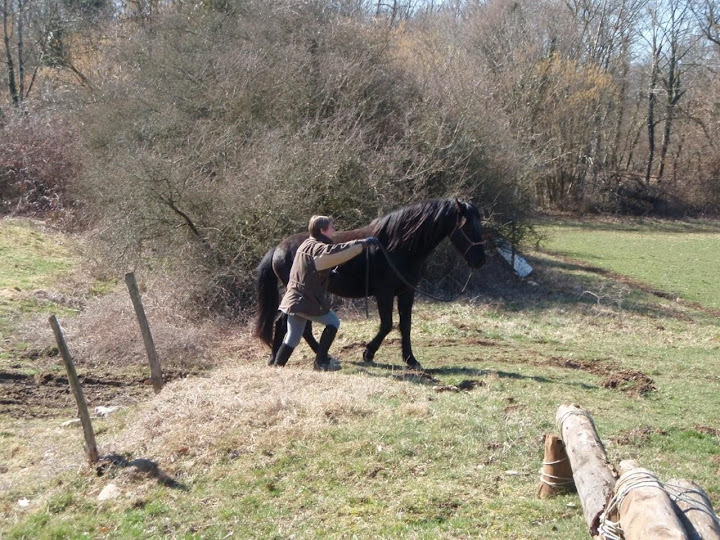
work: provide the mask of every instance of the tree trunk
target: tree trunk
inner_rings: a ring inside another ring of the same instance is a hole
[[[8,69],[8,85],[13,104],[18,107],[19,103],[19,99],[16,79],[14,62],[12,54],[11,42],[10,37],[12,33],[11,24],[9,14],[12,7],[12,0],[3,0],[3,23],[4,41],[6,56],[6,61]]]
[[[713,509],[709,498],[706,492],[694,482],[682,479],[678,480],[672,479],[665,485],[670,498],[674,501],[681,513],[681,518],[689,535],[692,540],[720,540],[720,521]]]
[[[616,478],[611,466],[608,461],[605,450],[597,433],[591,417],[586,411],[574,405],[563,405],[558,408],[556,419],[567,453],[571,465],[575,483],[581,502],[585,519],[589,527],[591,536],[597,536],[600,516],[611,497]]]
[[[674,504],[657,478],[648,470],[638,467],[634,461],[622,461],[618,467],[622,473],[615,487],[615,493],[622,496],[618,510],[620,524],[626,540],[643,540],[651,538],[655,540],[689,540],[682,523],[676,513]]]
[[[671,134],[675,105],[680,97],[679,87],[680,83],[677,62],[677,48],[676,39],[671,40],[671,52],[667,75],[665,82],[666,98],[664,127],[657,174],[658,183],[662,182]]]
[[[659,64],[660,48],[657,44],[657,38],[653,35],[653,59],[649,84],[648,101],[647,126],[648,134],[648,154],[645,178],[645,184],[649,186],[652,170],[655,151],[655,118],[656,88],[659,71]]]
[[[17,26],[18,36],[17,50],[18,72],[18,76],[19,88],[18,93],[19,101],[22,102],[25,97],[25,76],[24,53],[24,7],[23,0],[18,0]]]

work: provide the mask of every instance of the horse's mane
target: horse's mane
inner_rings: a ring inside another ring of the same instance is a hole
[[[401,247],[411,251],[424,251],[427,247],[432,248],[445,236],[449,234],[456,224],[458,207],[455,199],[438,199],[412,203],[397,210],[385,216],[375,219],[368,227],[370,234],[378,238],[391,250]]]

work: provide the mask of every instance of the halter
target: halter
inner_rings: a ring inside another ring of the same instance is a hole
[[[486,242],[484,240],[476,242],[471,239],[463,229],[463,228],[467,221],[467,218],[463,216],[463,217],[457,220],[454,228],[450,235],[451,236],[459,231],[467,242],[467,246],[465,250],[462,255],[465,260],[466,256],[470,249],[477,246],[484,246]]]

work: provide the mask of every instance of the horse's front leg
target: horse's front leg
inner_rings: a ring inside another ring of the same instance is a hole
[[[380,327],[376,335],[366,346],[363,356],[364,362],[372,362],[376,353],[385,337],[392,329],[393,294],[385,294],[379,293],[376,296],[377,305],[380,318]]]
[[[411,343],[411,333],[412,311],[414,300],[414,291],[409,291],[398,295],[399,324],[401,335],[402,356],[409,369],[421,371],[423,368],[413,355]]]

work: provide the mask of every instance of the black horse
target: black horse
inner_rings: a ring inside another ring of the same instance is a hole
[[[482,237],[480,212],[474,204],[453,199],[441,199],[410,204],[375,220],[365,227],[336,233],[335,242],[342,242],[374,236],[379,239],[381,246],[370,246],[367,253],[353,259],[337,268],[332,277],[329,291],[339,296],[350,298],[375,297],[380,317],[380,329],[366,347],[362,358],[371,363],[383,340],[392,328],[393,299],[397,296],[402,340],[402,356],[408,367],[417,370],[423,369],[412,353],[410,336],[412,307],[414,302],[415,288],[420,279],[423,262],[444,238],[448,237],[472,269],[479,267],[485,263],[485,251]],[[297,248],[308,236],[307,232],[288,237],[267,252],[257,268],[258,276],[257,288],[259,309],[254,333],[271,347],[273,356],[282,342],[285,331],[283,317],[276,317],[279,303],[278,277],[286,286]],[[308,322],[303,336],[314,352],[318,346]],[[366,276],[366,257],[369,257],[370,273]]]

